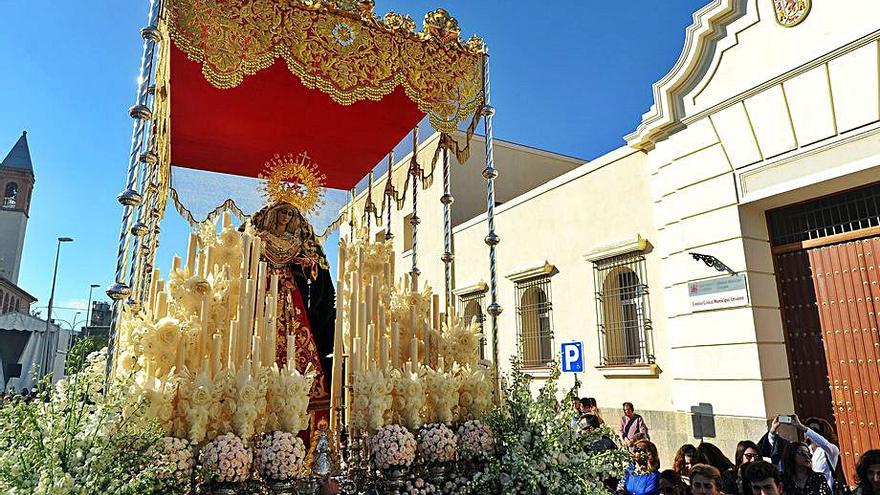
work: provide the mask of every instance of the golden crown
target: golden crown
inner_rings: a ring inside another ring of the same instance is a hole
[[[259,176],[266,180],[265,187],[265,193],[269,202],[285,202],[297,207],[304,216],[317,212],[323,204],[324,198],[324,184],[326,177],[311,160],[305,152],[298,155],[291,153],[283,155],[277,154],[264,165],[264,172]]]

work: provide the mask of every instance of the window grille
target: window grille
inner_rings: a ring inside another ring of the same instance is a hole
[[[810,240],[872,227],[880,226],[880,183],[812,201],[784,207],[767,213],[772,245],[777,246]]]
[[[600,343],[600,362],[602,366],[649,364],[654,363],[651,321],[645,257],[639,253],[632,253],[594,262],[594,268],[598,327]]]
[[[535,278],[516,282],[517,324],[517,332],[520,345],[520,356],[524,367],[544,367],[552,363],[554,359],[553,352],[552,306],[550,279],[547,275]]]
[[[481,337],[480,356],[481,359],[485,359],[485,348],[486,342],[484,330],[485,315],[483,309],[485,292],[480,291],[459,296],[457,303],[457,312],[465,321],[470,322],[475,318],[480,328]]]

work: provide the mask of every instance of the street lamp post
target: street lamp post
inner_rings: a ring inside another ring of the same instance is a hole
[[[88,337],[89,335],[89,331],[91,324],[90,316],[91,314],[91,308],[92,294],[92,290],[101,286],[98,284],[91,284],[90,287],[88,301],[86,311],[86,316],[85,325],[86,331],[85,336]]]
[[[54,352],[50,352],[51,344],[54,340],[51,334],[50,329],[52,318],[52,312],[54,301],[54,296],[56,285],[61,243],[68,242],[73,242],[73,239],[68,237],[58,237],[57,242],[56,253],[54,266],[53,277],[47,311],[45,343],[42,363],[39,376],[42,378],[46,375],[51,362],[54,357]]]

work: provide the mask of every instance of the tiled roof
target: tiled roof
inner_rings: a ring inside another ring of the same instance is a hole
[[[31,157],[27,140],[27,133],[25,130],[21,136],[0,164],[0,168],[6,168],[4,167],[27,170],[33,170]]]

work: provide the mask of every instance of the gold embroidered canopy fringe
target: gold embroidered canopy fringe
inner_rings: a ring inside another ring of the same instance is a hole
[[[166,0],[166,19],[172,40],[192,60],[201,64],[204,76],[211,85],[221,89],[235,88],[248,76],[267,68],[281,58],[306,87],[324,92],[340,105],[349,105],[362,100],[380,100],[400,86],[419,109],[428,115],[434,128],[445,133],[452,133],[462,121],[473,115],[483,103],[483,58],[486,53],[485,43],[476,35],[466,42],[461,42],[459,23],[441,8],[426,14],[423,31],[415,32],[415,23],[410,17],[391,12],[380,18],[374,13],[372,0]]]

